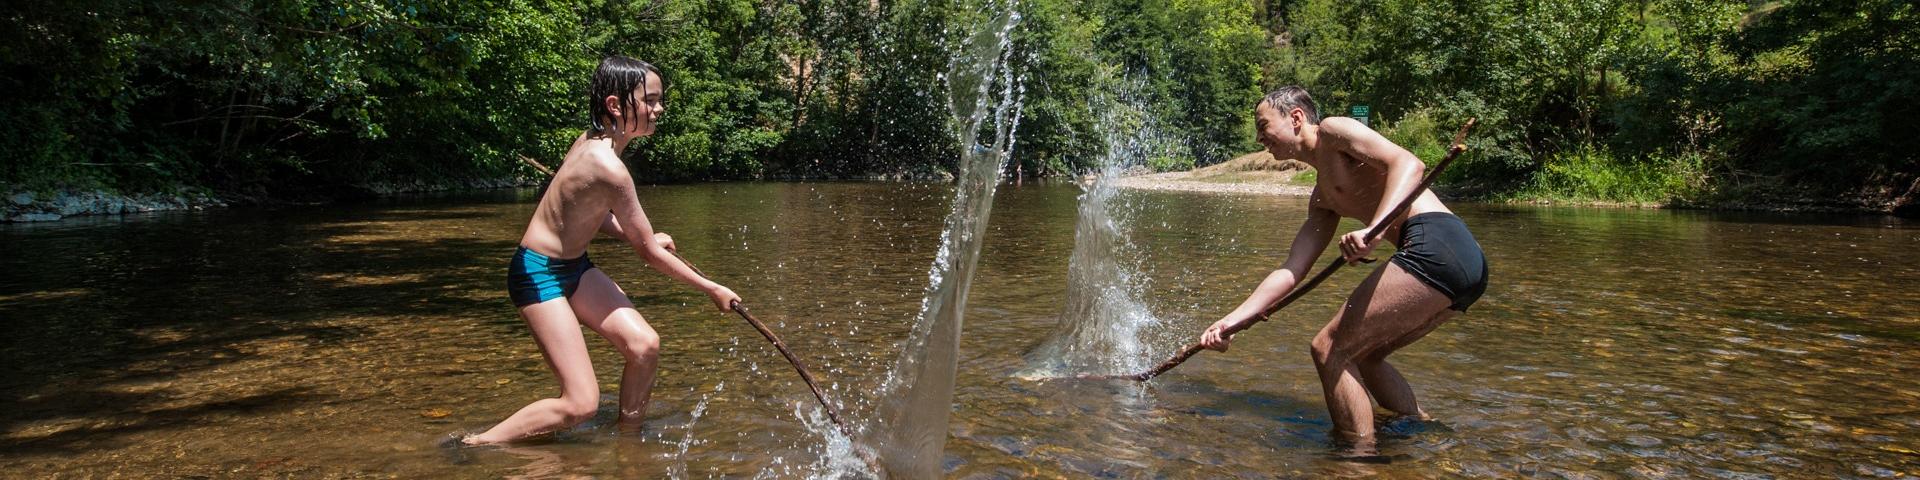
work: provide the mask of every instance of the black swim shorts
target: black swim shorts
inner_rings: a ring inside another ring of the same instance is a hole
[[[1400,250],[1390,257],[1391,261],[1452,300],[1451,309],[1464,312],[1485,292],[1488,279],[1488,266],[1482,250],[1459,216],[1444,212],[1430,212],[1412,216],[1405,221],[1401,228]]]

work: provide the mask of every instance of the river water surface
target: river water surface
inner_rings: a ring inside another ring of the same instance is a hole
[[[1389,464],[1354,464],[1330,459],[1327,418],[1305,344],[1364,273],[1345,271],[1297,304],[1238,338],[1231,354],[1208,352],[1148,384],[1026,380],[1016,375],[1054,330],[1063,308],[1079,190],[1071,186],[1005,186],[998,193],[967,307],[943,469],[953,477],[1365,476],[1726,477],[1920,477],[1920,316],[1920,225],[1890,218],[1456,205],[1491,257],[1492,287],[1474,309],[1394,357],[1436,423],[1387,424],[1381,449]],[[612,427],[620,361],[617,351],[589,335],[604,395],[601,418],[549,440],[505,449],[440,450],[433,445],[449,434],[483,428],[558,388],[502,288],[505,263],[533,208],[524,192],[274,210],[249,209],[0,226],[0,365],[0,476],[251,477],[269,476],[598,477],[822,476],[849,468],[828,447],[813,399],[778,354],[736,317],[715,312],[700,294],[653,271],[621,244],[601,239],[591,253],[664,338],[662,368],[645,432],[623,436]],[[736,292],[810,364],[853,422],[870,426],[878,403],[873,397],[919,309],[953,191],[937,184],[783,183],[643,187],[641,197],[658,230],[672,233],[688,259]],[[1281,257],[1305,211],[1299,198],[1127,191],[1129,238],[1144,304],[1159,321],[1139,333],[1143,342],[1169,352],[1233,307]]]

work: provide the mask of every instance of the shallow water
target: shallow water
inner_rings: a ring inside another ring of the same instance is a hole
[[[1455,205],[1489,252],[1494,283],[1475,308],[1394,357],[1437,424],[1390,425],[1382,446],[1390,465],[1352,464],[1328,459],[1327,419],[1304,345],[1362,273],[1343,272],[1313,295],[1238,338],[1231,354],[1206,353],[1143,387],[1117,382],[1037,382],[1015,378],[1062,312],[1079,190],[1070,186],[1008,186],[999,189],[968,306],[944,468],[950,476],[1286,476],[1841,477],[1920,476],[1920,280],[1920,225],[1885,218]],[[662,369],[645,433],[620,437],[611,426],[620,357],[601,340],[590,340],[604,395],[601,418],[547,442],[447,455],[432,445],[448,433],[483,428],[557,388],[503,290],[504,263],[533,208],[520,194],[497,194],[322,207],[173,214],[0,227],[9,254],[0,260],[0,436],[0,469],[7,477],[92,476],[708,477],[713,475],[788,477],[837,472],[811,397],[779,355],[736,317],[713,312],[701,295],[654,272],[620,244],[601,240],[592,253],[664,337]],[[872,419],[872,398],[918,310],[952,191],[922,184],[689,184],[643,188],[642,199],[659,229],[673,234],[689,259],[737,292],[803,357],[857,423]],[[1160,320],[1143,340],[1168,351],[1232,308],[1281,256],[1304,211],[1303,199],[1126,191],[1146,303]]]

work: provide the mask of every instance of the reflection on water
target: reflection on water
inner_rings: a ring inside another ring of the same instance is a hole
[[[1920,475],[1920,316],[1919,227],[1881,218],[1455,205],[1490,254],[1498,280],[1473,310],[1400,353],[1400,365],[1438,425],[1390,427],[1382,448],[1391,465],[1353,465],[1327,460],[1327,418],[1304,346],[1362,274],[1347,272],[1241,339],[1230,354],[1207,353],[1141,389],[1096,382],[1028,382],[1012,377],[1059,316],[1074,239],[1077,187],[1027,185],[999,190],[967,308],[943,467],[952,476],[1233,476],[1898,477]],[[626,437],[614,429],[615,399],[606,395],[600,419],[552,440],[500,450],[480,449],[458,464],[432,446],[449,433],[477,428],[557,387],[500,284],[505,262],[533,205],[508,195],[274,210],[251,210],[0,226],[9,254],[0,258],[0,402],[0,468],[7,476],[252,477],[397,476],[402,478],[807,476],[826,471],[827,440],[808,427],[812,398],[772,348],[736,318],[713,311],[699,294],[662,277],[612,240],[594,245],[596,262],[618,281],[664,338],[662,371],[645,431]],[[752,301],[761,316],[814,365],[833,398],[864,399],[877,389],[920,305],[952,192],[940,186],[877,184],[707,184],[643,188],[642,198],[660,229],[673,234],[690,259]],[[1156,286],[1143,299],[1163,321],[1145,333],[1148,344],[1169,349],[1233,306],[1281,256],[1305,209],[1302,199],[1123,191],[1141,274]],[[616,392],[618,352],[593,345],[604,391]]]

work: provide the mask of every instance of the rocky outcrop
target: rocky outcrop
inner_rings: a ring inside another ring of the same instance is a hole
[[[96,191],[64,191],[49,195],[42,195],[31,192],[17,192],[7,195],[4,213],[0,218],[8,222],[33,222],[54,221],[69,217],[84,215],[113,215],[174,210],[192,210],[226,206],[229,202],[209,195],[199,194],[157,194],[125,195]]]
[[[207,194],[120,194],[102,191],[63,191],[50,195],[28,192],[14,192],[6,194],[0,210],[0,221],[14,223],[55,221],[71,217],[87,215],[116,215],[226,207],[235,203],[318,202],[360,197],[379,197],[418,193],[463,190],[476,190],[538,186],[541,179],[526,177],[507,178],[478,178],[458,180],[389,182],[341,187],[300,195],[293,199],[240,201]]]
[[[1909,218],[1920,218],[1920,177],[1916,177],[1905,193],[1893,200],[1889,206],[1889,212],[1897,216]]]

